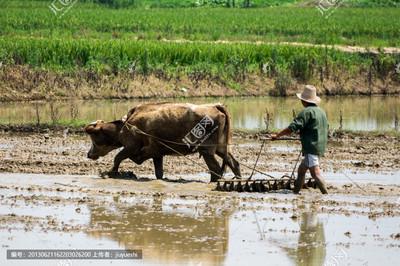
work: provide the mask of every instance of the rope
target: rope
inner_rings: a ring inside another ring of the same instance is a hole
[[[127,120],[124,125],[127,129],[131,131],[133,127],[136,131],[137,131],[142,134],[158,140],[161,141],[172,144],[177,145],[184,146],[188,146],[188,144],[182,142],[178,142],[161,138],[158,137],[145,132],[134,125],[130,124]],[[200,147],[212,147],[222,145],[220,144],[205,144],[201,143],[201,144],[192,145],[192,144],[189,146]],[[291,141],[298,140],[300,139],[294,138],[280,138],[277,140],[287,140]],[[225,145],[234,146],[239,145],[241,144],[234,144],[230,143]],[[262,140],[272,140],[272,138],[259,138]],[[131,128],[127,127],[130,126]]]
[[[250,181],[253,176],[255,170],[258,163],[259,159],[260,156],[266,141],[266,139],[263,140],[263,141],[259,152],[255,163],[251,174],[249,178],[248,177],[248,181],[249,179]]]
[[[300,158],[302,154],[302,149],[299,153],[299,154],[294,167],[290,176],[291,179],[294,179],[294,175],[295,169],[296,169],[298,164],[300,160]]]
[[[342,170],[342,174],[347,178],[356,186],[360,189],[365,192],[368,192],[360,186],[351,178],[344,172]]]
[[[188,144],[167,140],[163,139],[145,132],[134,125],[133,125],[126,121],[124,125],[130,131],[136,130],[140,134],[156,139],[159,143],[172,151],[177,154],[187,159],[201,168],[214,174],[223,180],[223,174],[221,175],[209,169],[203,165],[192,159],[163,142],[165,142],[177,145],[186,146]],[[271,138],[263,138],[263,142],[255,164],[253,167],[251,167],[243,163],[239,162],[238,161],[239,165],[243,166],[248,169],[252,170],[251,176],[247,179],[250,180],[255,172],[263,175],[273,179],[277,179],[277,178],[269,174],[256,169],[257,164],[266,140],[271,140]],[[291,176],[284,175],[280,178],[288,177],[291,178],[294,174],[295,169],[300,158],[301,153],[300,153],[294,169]],[[219,144],[210,144],[208,145],[202,144],[198,145],[192,145],[197,147],[204,146],[202,147],[221,145]],[[281,138],[278,140],[299,140],[292,138]],[[236,145],[234,144],[228,144],[231,145]]]
[[[157,142],[179,155],[189,160],[201,168],[214,174],[220,178],[223,179],[223,175],[221,175],[209,169],[203,165],[192,159],[188,157],[182,153],[171,147],[163,142],[166,140],[161,140],[161,138],[156,137],[141,130],[135,126],[132,125],[128,123],[125,124],[127,124],[138,131],[138,132],[142,134],[156,139]],[[129,129],[127,126],[128,130],[132,131],[130,127]],[[186,144],[183,145],[187,146]]]
[[[238,162],[241,166],[245,166],[244,167],[249,169],[252,170],[254,169],[254,171],[265,176],[269,177],[273,179],[275,179],[277,178],[267,173],[261,171],[245,164],[240,162]],[[289,176],[286,175],[282,176],[283,179],[283,177],[287,177]]]
[[[198,166],[206,170],[207,171],[216,175],[220,178],[223,179],[223,175],[221,175],[205,167],[205,166],[190,158],[185,155],[174,149],[168,145],[158,140],[157,140],[159,143],[168,148],[174,152],[180,155],[194,163]]]

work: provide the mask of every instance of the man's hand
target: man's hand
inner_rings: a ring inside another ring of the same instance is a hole
[[[280,137],[291,134],[292,133],[290,129],[288,128],[286,128],[277,134],[271,134],[271,140],[278,140]]]

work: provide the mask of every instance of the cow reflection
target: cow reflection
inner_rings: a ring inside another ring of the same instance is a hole
[[[92,207],[90,222],[92,229],[89,233],[92,237],[100,238],[105,237],[117,241],[122,248],[129,249],[142,249],[145,260],[167,264],[192,264],[196,265],[201,262],[201,265],[218,265],[223,263],[227,250],[229,223],[229,215],[223,212],[218,214],[216,210],[203,209],[199,210],[194,207],[183,208],[168,204],[164,204],[160,197],[155,197],[150,205],[138,204],[130,206],[116,204],[114,208],[104,207]]]

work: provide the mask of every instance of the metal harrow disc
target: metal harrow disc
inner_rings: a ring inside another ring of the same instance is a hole
[[[226,180],[222,179],[218,180],[215,190],[218,191],[224,191],[228,192],[232,191],[241,192],[256,192],[260,193],[274,191],[284,189],[293,190],[294,186],[294,180],[289,178],[279,178],[275,179],[256,179],[252,180],[246,179],[234,179]],[[317,188],[317,184],[313,179],[309,179],[307,183],[303,185],[306,189],[308,187],[311,188]]]

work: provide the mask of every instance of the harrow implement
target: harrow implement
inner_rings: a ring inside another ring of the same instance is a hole
[[[261,192],[259,193],[275,191],[284,189],[289,190],[293,190],[294,186],[294,179],[290,178],[282,177],[284,178],[264,179],[222,179],[218,180],[215,190],[217,191],[232,192],[230,191],[243,192]],[[311,178],[303,185],[303,188],[317,188],[316,182]]]
[[[238,163],[241,165],[252,170],[250,176],[246,179],[240,179],[235,177],[229,180],[221,178],[217,182],[216,191],[222,191],[253,192],[267,192],[281,190],[281,189],[292,190],[294,189],[294,173],[302,153],[300,152],[293,169],[291,175],[284,175],[280,178],[276,178],[269,174],[256,169],[261,153],[267,140],[271,140],[271,138],[262,138],[263,141],[257,156],[255,163],[253,167],[249,167],[248,165],[242,163]],[[302,186],[305,188],[311,187],[316,188],[317,186],[316,182],[311,178]],[[255,172],[257,172],[267,177],[266,179],[252,179]],[[298,140],[291,138],[280,138],[280,140]]]
[[[280,178],[276,178],[264,172],[257,170],[257,165],[261,154],[266,142],[273,139],[270,137],[264,137],[259,139],[262,140],[262,144],[258,153],[257,158],[253,167],[251,167],[243,163],[237,162],[241,165],[252,170],[251,175],[246,179],[242,179],[234,177],[233,179],[224,179],[222,175],[212,172],[222,179],[217,180],[217,185],[215,190],[220,191],[254,192],[266,192],[280,190],[282,189],[293,190],[294,186],[294,172],[300,159],[302,153],[300,152],[290,176],[284,175]],[[203,166],[198,164],[198,163],[170,146],[170,144],[179,145],[187,145],[187,144],[164,139],[158,137],[145,132],[137,128],[137,127],[126,122],[125,125],[129,131],[134,131],[154,139],[162,145],[177,154],[182,156],[203,168]],[[317,183],[310,178],[307,183],[303,187],[310,187],[317,188]],[[256,172],[267,177],[267,179],[251,179]],[[300,139],[292,138],[279,138],[279,140],[283,140],[296,141]],[[214,146],[217,144],[208,144],[210,145],[201,144],[201,146]]]

